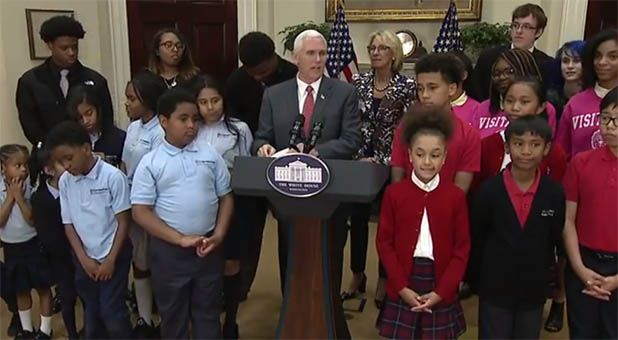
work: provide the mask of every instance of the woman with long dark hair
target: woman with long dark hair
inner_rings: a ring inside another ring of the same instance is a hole
[[[186,39],[182,33],[174,28],[165,28],[160,30],[154,35],[150,52],[148,64],[148,69],[155,74],[160,76],[164,81],[168,88],[172,88],[178,86],[190,87],[191,80],[198,74],[199,70],[194,64],[190,47]]]

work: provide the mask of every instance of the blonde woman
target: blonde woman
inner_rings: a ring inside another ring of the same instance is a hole
[[[362,146],[357,155],[357,159],[386,165],[390,165],[391,146],[395,129],[403,115],[416,97],[416,80],[408,78],[400,73],[403,66],[403,55],[401,42],[391,30],[373,32],[369,37],[369,42],[367,48],[371,61],[371,71],[353,76],[353,81],[358,93],[359,99],[361,122]],[[365,291],[367,278],[364,272],[366,260],[368,237],[368,222],[371,209],[371,205],[364,204],[357,206],[351,217],[350,235],[351,239],[351,269],[354,275],[347,290],[341,294],[343,299],[350,299]],[[384,288],[385,272],[380,265],[380,278],[376,292],[376,305],[380,306],[385,294]]]

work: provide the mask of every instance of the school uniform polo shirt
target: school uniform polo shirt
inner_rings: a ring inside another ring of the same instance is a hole
[[[532,205],[532,203],[539,185],[540,179],[540,171],[536,171],[535,179],[530,187],[525,191],[521,190],[513,178],[509,165],[504,171],[503,176],[504,184],[512,205],[522,228],[524,227],[529,216]]]
[[[211,145],[193,142],[181,149],[170,144],[164,139],[162,143],[151,152],[145,155],[138,166],[134,176],[131,192],[131,203],[135,205],[143,205],[154,206],[154,211],[158,217],[170,227],[185,235],[203,235],[213,230],[215,226],[219,204],[219,198],[231,192],[229,171],[223,159]]]
[[[160,144],[163,139],[164,131],[160,125],[159,118],[155,116],[145,123],[140,119],[133,122],[128,126],[127,133],[123,149],[122,160],[126,167],[129,184],[131,184],[135,171],[142,157]]]
[[[72,224],[81,241],[88,256],[98,261],[102,261],[110,253],[118,227],[117,214],[130,209],[129,190],[127,178],[120,170],[104,161],[100,157],[96,157],[96,163],[88,174],[76,176],[67,171],[60,177],[59,184],[62,224]]]
[[[25,220],[21,211],[17,203],[15,202],[12,207],[10,214],[5,225],[0,228],[0,238],[3,242],[10,243],[19,243],[28,241],[37,235],[36,229]],[[8,193],[8,189],[5,184],[5,180],[4,176],[0,176],[0,205],[4,204]],[[26,188],[24,194],[25,201],[30,201],[32,191],[28,180],[26,180]]]
[[[441,177],[448,181],[453,182],[457,172],[468,172],[472,173],[480,171],[481,151],[481,143],[479,133],[471,126],[465,123],[453,114],[453,121],[454,129],[453,134],[447,145],[447,154],[445,163],[440,172]],[[406,170],[406,176],[410,176],[413,168],[409,156],[409,147],[403,141],[401,135],[403,129],[401,123],[396,130],[393,142],[391,161],[391,166],[403,168]]]
[[[579,243],[583,246],[595,250],[618,253],[618,159],[607,145],[599,149],[580,152],[573,157],[569,165],[563,182],[565,189],[567,201],[577,202],[577,212],[575,222]]]
[[[200,128],[198,136],[196,139],[198,143],[203,143],[210,144],[223,158],[229,170],[233,168],[234,158],[237,156],[250,156],[250,150],[253,139],[251,132],[247,124],[235,118],[230,118],[229,124],[234,126],[238,131],[238,135],[235,135],[227,126],[224,121],[224,116],[219,122],[209,125],[204,125]]]

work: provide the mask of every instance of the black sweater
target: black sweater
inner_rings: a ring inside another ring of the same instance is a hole
[[[47,250],[51,252],[64,252],[70,249],[68,241],[66,237],[65,230],[61,217],[60,203],[59,198],[55,199],[49,191],[45,181],[41,181],[39,186],[31,201],[33,212],[34,225],[37,231],[40,240]]]
[[[507,307],[533,307],[545,302],[548,292],[550,259],[555,245],[560,242],[565,220],[565,195],[562,186],[545,175],[541,177],[525,227],[521,227],[505,186],[502,173],[484,182],[476,193],[471,215],[472,255],[480,260],[480,288],[479,295],[495,304]]]

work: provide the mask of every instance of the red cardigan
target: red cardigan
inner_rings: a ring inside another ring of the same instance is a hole
[[[426,207],[433,244],[434,266],[436,277],[436,293],[443,298],[442,304],[447,305],[454,301],[458,286],[464,275],[470,250],[469,221],[465,195],[463,191],[450,182],[442,179],[437,188],[429,193],[422,190],[408,178],[388,187],[385,192],[381,207],[376,243],[379,257],[387,272],[387,292],[392,299],[399,299],[399,291],[408,285],[412,267],[413,256],[419,235],[424,208]]]
[[[504,143],[500,134],[496,133],[481,140],[481,170],[478,175],[478,179],[473,182],[478,185],[501,172],[500,168],[504,159]],[[566,156],[561,146],[556,143],[552,143],[549,153],[542,161],[539,167],[542,174],[546,174],[552,179],[557,182],[561,182],[566,170]]]

